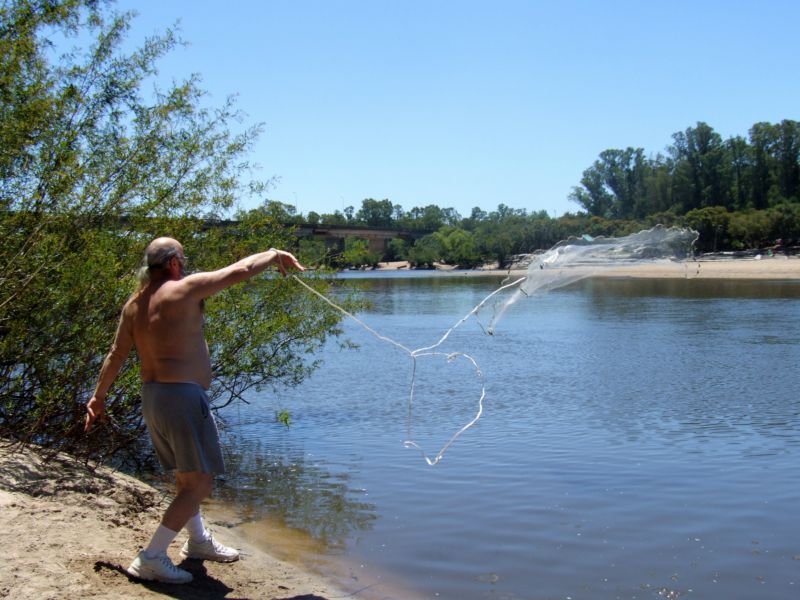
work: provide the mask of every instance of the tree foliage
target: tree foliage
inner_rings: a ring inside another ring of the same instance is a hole
[[[195,269],[214,269],[257,250],[290,243],[291,236],[271,215],[257,215],[240,222],[237,227],[219,227],[213,215],[224,214],[245,190],[242,175],[250,167],[244,158],[258,132],[258,127],[232,131],[239,118],[230,101],[215,110],[203,106],[204,96],[195,77],[143,94],[153,82],[157,62],[179,42],[172,31],[147,39],[139,49],[124,54],[121,47],[132,16],[110,13],[103,2],[88,0],[14,0],[0,6],[0,259],[4,267],[0,280],[0,436],[40,443],[55,449],[134,458],[142,430],[137,363],[129,360],[106,401],[110,421],[90,436],[81,435],[84,409],[113,336],[120,309],[135,284],[133,274],[148,241],[161,234],[181,239]],[[250,388],[279,383],[297,384],[315,365],[303,359],[335,331],[337,317],[290,282],[258,279],[220,294],[207,304],[207,331],[217,379],[210,398],[217,404],[233,401]]]
[[[737,135],[725,140],[704,121],[672,136],[673,142],[667,149],[667,154],[646,159],[643,148],[633,148],[604,150],[594,164],[583,172],[580,184],[572,191],[571,198],[591,215],[607,218],[641,219],[657,213],[670,212],[683,215],[695,210],[719,206],[728,211],[763,210],[785,202],[800,203],[800,122],[785,119],[779,124],[755,123],[749,131],[749,140]]]
[[[483,262],[496,262],[503,267],[516,255],[547,248],[571,235],[625,235],[657,224],[695,227],[701,234],[696,248],[701,251],[736,250],[798,244],[800,233],[800,121],[784,120],[777,124],[755,123],[746,137],[736,136],[724,139],[705,122],[674,134],[665,153],[648,156],[643,148],[606,149],[584,173],[569,197],[585,211],[552,219],[546,212],[515,209],[502,202],[491,212],[475,206],[465,219],[452,208],[442,208],[434,204],[406,209],[388,200],[365,199],[360,209],[313,216],[316,224],[392,228],[416,234],[412,244],[398,240],[388,244],[382,260],[404,257],[416,266],[429,266],[438,261],[467,268]],[[301,222],[303,216],[293,213],[283,218]]]
[[[361,267],[375,267],[382,257],[377,253],[369,249],[369,244],[368,240],[355,237],[347,237],[344,244],[344,248],[339,261],[342,266]]]
[[[390,201],[386,199],[379,201],[372,199],[366,199],[362,201],[362,206],[355,215],[358,222],[371,227],[391,227],[393,222],[393,217],[394,207]]]

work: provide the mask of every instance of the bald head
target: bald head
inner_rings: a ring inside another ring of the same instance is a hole
[[[153,279],[153,275],[157,273],[155,281],[159,281],[167,275],[161,272],[172,257],[177,257],[182,260],[184,255],[182,246],[177,240],[167,237],[160,237],[155,239],[147,246],[141,267],[137,273],[137,278],[139,282],[139,289],[143,288]]]
[[[161,267],[173,256],[183,256],[183,250],[182,246],[177,240],[168,237],[159,237],[152,241],[148,246],[145,252],[144,262],[149,269]]]

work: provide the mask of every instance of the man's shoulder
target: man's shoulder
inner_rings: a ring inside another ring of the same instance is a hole
[[[158,289],[152,292],[147,301],[151,308],[158,306],[160,310],[184,312],[188,315],[194,312],[195,307],[200,307],[202,299],[201,295],[197,293],[196,282],[191,281],[194,276],[188,276],[178,280],[171,280],[163,282]]]
[[[141,298],[142,290],[140,289],[131,294],[124,303],[123,307],[123,311],[124,311],[137,304],[140,298]]]
[[[142,290],[140,289],[131,294],[126,301],[123,306],[121,312],[123,317],[130,316],[136,311],[141,301],[142,295]]]
[[[182,297],[197,301],[204,299],[214,294],[219,291],[218,280],[222,271],[209,271],[205,272],[198,272],[187,275],[179,280],[174,280],[170,282],[173,286],[171,293],[178,297]]]

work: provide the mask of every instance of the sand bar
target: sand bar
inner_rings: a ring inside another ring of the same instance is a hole
[[[754,279],[777,280],[800,280],[800,257],[779,255],[771,257],[763,257],[759,259],[702,259],[677,262],[667,262],[635,264],[627,264],[619,267],[611,265],[592,270],[592,276],[597,277],[662,278],[687,279]],[[502,270],[493,268],[481,268],[469,270],[452,269],[452,267],[435,270],[439,274],[500,276],[504,275],[521,276],[527,274],[525,269]],[[382,263],[379,269],[387,271],[408,269],[408,262]]]

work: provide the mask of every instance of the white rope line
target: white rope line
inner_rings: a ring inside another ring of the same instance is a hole
[[[302,286],[325,302],[333,308],[350,318],[360,325],[379,339],[388,343],[392,344],[410,354],[414,352],[405,346],[387,337],[380,334],[372,328],[349,312],[343,308],[339,306],[322,294],[304,282],[295,275],[290,276]]]
[[[338,305],[293,274],[292,279],[333,308],[354,321],[378,339],[390,344],[405,351],[412,360],[412,378],[409,399],[407,430],[407,435],[409,439],[404,442],[404,446],[417,449],[428,464],[432,466],[437,464],[441,460],[448,449],[464,432],[470,428],[479,420],[483,413],[483,403],[485,396],[485,380],[483,374],[474,358],[467,354],[459,352],[447,353],[433,351],[443,343],[453,331],[481,309],[487,301],[500,292],[523,282],[527,277],[522,277],[495,290],[487,296],[461,319],[457,322],[433,345],[412,350],[396,341],[379,333],[354,315]],[[443,356],[450,362],[462,357],[471,363],[481,384],[481,391],[478,403],[478,409],[474,417],[454,434],[450,438],[436,454],[434,458],[430,457],[419,444],[412,439],[411,430],[412,417],[416,379],[416,358],[430,356]]]

